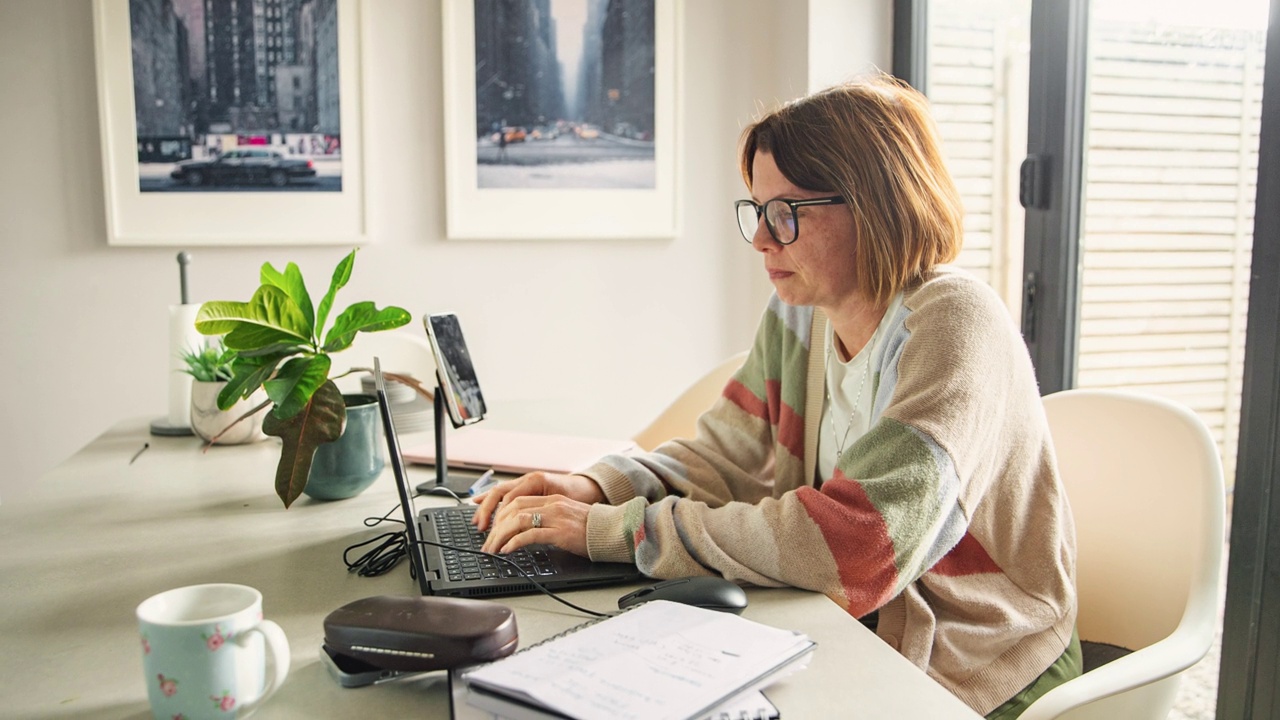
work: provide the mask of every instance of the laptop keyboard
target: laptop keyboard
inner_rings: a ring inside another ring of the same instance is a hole
[[[444,563],[444,568],[449,580],[454,581],[511,578],[522,578],[521,573],[508,564],[487,556],[444,548],[440,548]],[[480,550],[487,535],[470,523],[476,507],[459,506],[448,508],[435,508],[430,511],[440,543],[465,548]],[[521,548],[504,556],[533,577],[554,575],[557,571],[547,552],[539,546]]]

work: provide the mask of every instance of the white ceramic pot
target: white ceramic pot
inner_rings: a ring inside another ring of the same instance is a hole
[[[224,412],[218,408],[217,399],[226,382],[207,382],[192,380],[190,423],[192,430],[206,442],[226,431],[216,442],[220,445],[240,444],[260,441],[267,437],[262,428],[264,416],[270,411],[270,406],[265,407],[251,417],[246,418],[228,429],[239,418],[254,407],[267,400],[266,392],[260,388],[250,398],[241,400]]]

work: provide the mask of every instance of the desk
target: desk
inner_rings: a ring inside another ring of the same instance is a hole
[[[275,440],[247,446],[216,447],[203,454],[197,439],[150,437],[145,418],[119,423],[51,471],[37,485],[0,505],[0,639],[0,716],[30,718],[149,718],[134,609],[144,598],[171,587],[210,582],[243,583],[263,591],[265,616],[281,624],[292,647],[293,663],[288,680],[257,716],[265,718],[372,717],[451,717],[450,686],[444,672],[355,690],[337,687],[318,660],[324,615],[345,603],[374,594],[416,594],[405,563],[381,578],[360,578],[344,571],[342,549],[377,532],[361,525],[362,518],[386,513],[397,504],[390,470],[363,494],[350,500],[322,503],[303,498],[284,511],[271,485],[279,450]],[[809,667],[766,690],[786,718],[976,718],[974,713],[821,595],[788,589],[751,589],[746,618],[804,632],[820,644]],[[516,610],[522,646],[578,624],[585,619],[542,595],[500,599]],[[628,587],[572,592],[575,603],[609,611]],[[485,717],[463,703],[456,704],[456,718]],[[430,479],[430,468],[411,469],[414,483]],[[151,447],[129,463],[146,441]]]

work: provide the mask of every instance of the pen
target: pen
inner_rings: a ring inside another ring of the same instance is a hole
[[[471,497],[482,493],[486,491],[498,482],[494,478],[494,470],[490,469],[481,475],[469,488],[468,493]]]
[[[134,463],[137,459],[145,450],[149,448],[149,442],[144,442],[144,444],[132,457],[129,462],[130,465]]]

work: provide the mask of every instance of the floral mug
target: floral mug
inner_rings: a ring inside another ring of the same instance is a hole
[[[207,584],[178,588],[157,594],[142,602],[137,609],[145,679],[153,715],[158,720],[188,720],[234,718],[252,712],[282,684],[288,672],[291,657],[287,640],[279,625],[262,617],[262,594],[254,588],[232,584]],[[273,673],[267,677],[266,649],[272,657]]]

